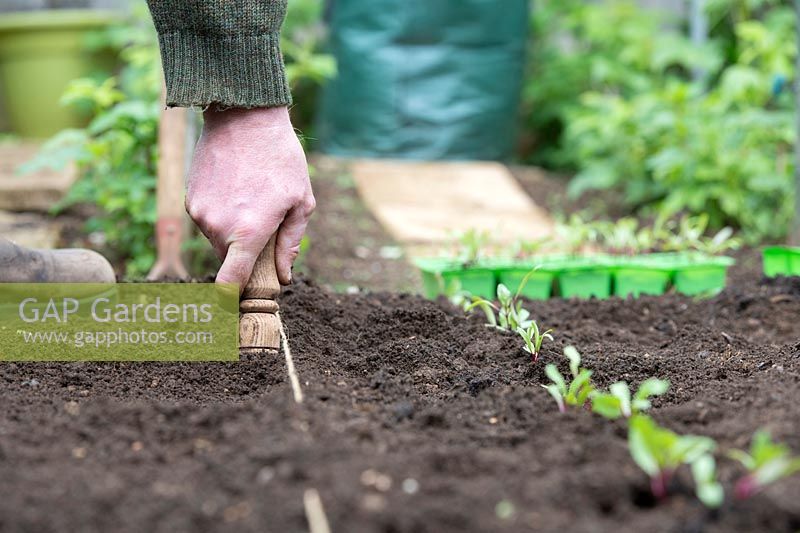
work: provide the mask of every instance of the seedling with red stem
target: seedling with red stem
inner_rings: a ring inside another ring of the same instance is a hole
[[[534,319],[526,330],[524,327],[518,327],[516,331],[523,339],[525,343],[524,350],[531,354],[533,362],[537,362],[543,341],[546,339],[553,340],[551,333],[553,329],[548,329],[543,332],[541,332],[538,325]]]
[[[564,350],[564,354],[569,360],[569,364],[572,380],[568,386],[566,380],[554,364],[548,364],[545,369],[546,376],[553,382],[548,385],[542,385],[556,401],[560,412],[565,413],[567,405],[581,407],[586,403],[594,389],[590,380],[593,371],[580,367],[581,357],[578,351],[572,346],[567,346]]]
[[[612,420],[622,417],[628,418],[635,414],[648,410],[651,406],[650,397],[662,395],[667,392],[669,385],[668,381],[655,378],[649,378],[642,383],[637,391],[631,396],[630,388],[626,382],[617,382],[609,386],[609,392],[596,391],[591,395],[592,408],[594,412]]]
[[[649,416],[638,414],[631,417],[629,421],[629,451],[636,464],[650,476],[651,491],[657,500],[663,500],[667,497],[669,484],[676,470],[682,465],[691,465],[696,485],[697,496],[709,507],[718,507],[722,502],[724,495],[722,487],[716,480],[715,464],[711,454],[716,447],[716,443],[711,438],[692,435],[680,435],[659,426]]]
[[[753,437],[750,448],[749,453],[741,450],[731,450],[728,454],[731,458],[736,459],[746,467],[749,473],[737,481],[734,494],[737,499],[746,499],[757,493],[767,485],[800,471],[800,457],[792,457],[790,449],[785,445],[773,442],[768,431],[760,430]]]

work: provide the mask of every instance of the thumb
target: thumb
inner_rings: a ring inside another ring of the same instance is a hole
[[[290,284],[292,280],[292,275],[291,271],[293,263],[299,254],[302,239],[308,222],[309,216],[301,207],[295,207],[288,212],[278,231],[275,256],[277,273],[279,281],[282,285]]]
[[[249,243],[245,244],[240,241],[234,241],[229,246],[223,263],[216,277],[216,283],[223,283],[238,284],[239,288],[239,294],[241,294],[251,275],[256,261],[261,251],[266,243],[260,246]]]

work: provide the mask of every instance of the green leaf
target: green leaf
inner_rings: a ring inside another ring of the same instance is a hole
[[[578,374],[578,375],[569,385],[567,396],[567,403],[572,403],[576,405],[581,406],[585,403],[592,391],[589,382],[593,371],[586,369],[581,369]]]
[[[565,405],[563,396],[559,387],[554,384],[550,384],[552,385],[543,386],[554,399],[557,403],[560,412],[564,412],[566,408]]]
[[[691,468],[696,487],[696,493],[698,497],[707,507],[714,508],[718,508],[722,503],[724,499],[724,491],[722,485],[717,481],[716,470],[716,464],[714,458],[709,454],[703,454],[691,463]]]
[[[628,417],[632,415],[630,390],[626,382],[615,382],[609,388],[611,394],[619,400],[619,406],[620,410],[624,416]]]
[[[636,415],[629,420],[629,450],[634,461],[641,469],[651,477],[657,476],[661,470],[662,466],[662,461],[655,454],[656,449],[654,445],[655,438],[654,433],[656,429],[655,423],[648,417],[644,415]]]
[[[651,402],[649,401],[649,397],[662,395],[666,393],[669,387],[669,381],[656,378],[647,378],[640,386],[638,390],[634,394],[632,404],[632,412],[638,412],[646,410],[651,407]]]
[[[731,458],[740,462],[743,466],[749,470],[754,470],[757,466],[754,458],[749,454],[741,450],[735,449],[727,451],[727,455]]]
[[[667,392],[670,384],[668,380],[664,380],[656,378],[649,378],[641,383],[637,391],[634,395],[634,399],[644,399],[653,396],[663,395]]]
[[[577,377],[579,372],[579,368],[581,360],[581,356],[577,350],[574,346],[568,346],[564,348],[564,354],[569,360],[569,365],[570,371],[573,377]]]
[[[670,455],[673,460],[675,465],[683,463],[689,464],[695,461],[701,455],[712,452],[716,446],[715,442],[711,438],[698,436],[688,435],[678,437],[671,448]]]
[[[617,419],[623,416],[620,404],[620,399],[610,394],[600,393],[592,396],[592,411],[608,419]]]
[[[554,364],[551,363],[545,366],[545,373],[550,380],[554,383],[561,395],[566,396],[567,394],[567,386],[564,378],[557,368]]]

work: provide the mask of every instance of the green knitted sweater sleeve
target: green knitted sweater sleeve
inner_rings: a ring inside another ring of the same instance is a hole
[[[292,103],[279,43],[280,27],[286,15],[287,0],[147,0],[158,35],[167,89],[167,106],[206,106],[211,104],[244,108],[284,106]]]

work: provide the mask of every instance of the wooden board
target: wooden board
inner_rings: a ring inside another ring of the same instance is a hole
[[[56,247],[59,241],[62,224],[59,219],[36,213],[23,213],[9,212],[0,210],[0,237],[13,241],[18,245],[30,248],[47,249]]]
[[[535,204],[519,185],[505,166],[494,162],[414,162],[390,160],[355,160],[351,167],[358,191],[365,203],[395,239],[415,250],[423,250],[454,241],[454,236],[470,229],[490,231],[492,241],[501,244],[509,244],[520,239],[533,240],[553,235],[554,223],[547,211]]]
[[[34,158],[40,147],[40,143],[30,142],[2,142],[0,146],[0,209],[15,211],[32,211],[47,212],[57,202],[62,199],[77,178],[77,173],[74,165],[70,164],[63,170],[41,169],[30,174],[19,175],[16,168]]]

